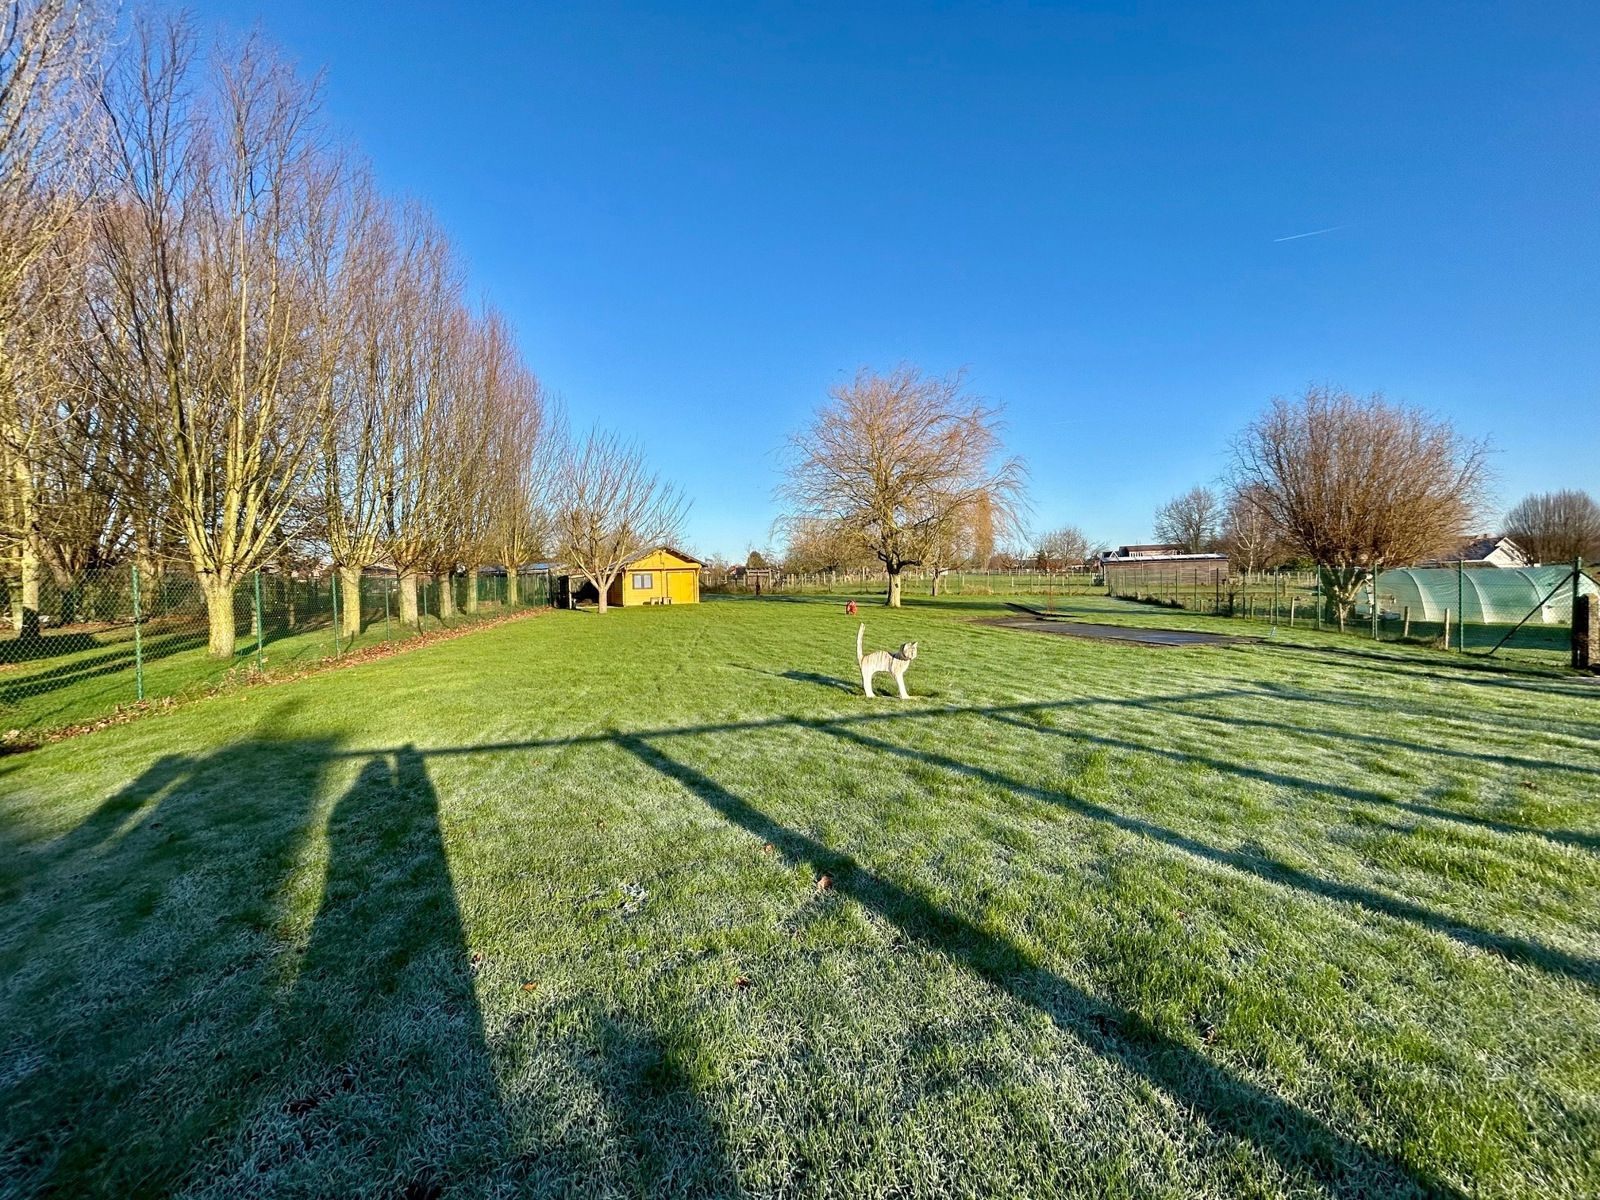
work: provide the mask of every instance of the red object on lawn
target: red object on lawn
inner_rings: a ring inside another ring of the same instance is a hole
[[[847,604],[846,611],[848,615],[855,615],[857,612],[857,606],[854,600],[850,600]]]

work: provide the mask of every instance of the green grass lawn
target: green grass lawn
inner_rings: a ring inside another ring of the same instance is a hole
[[[123,624],[86,629],[72,627],[46,633],[41,641],[21,648],[13,639],[0,640],[0,735],[13,728],[26,736],[97,720],[138,701],[133,626]],[[236,655],[230,660],[209,657],[204,615],[196,611],[171,620],[153,619],[145,629],[142,644],[144,696],[147,700],[188,699],[246,681],[256,670],[256,642],[248,613],[238,622]],[[336,657],[332,620],[324,614],[305,618],[293,627],[270,626],[263,637],[261,668],[270,674],[291,674]],[[349,653],[411,638],[415,631],[368,613],[362,632],[353,639],[341,638],[339,652]],[[432,633],[503,615],[499,604],[487,604],[478,615],[460,614],[444,622],[434,614],[419,621],[421,633]]]
[[[870,647],[920,640],[909,702],[859,696],[852,620],[834,600],[774,599],[530,618],[340,672],[236,692],[0,761],[0,1194],[250,1196],[636,1195],[1041,1196],[1596,1196],[1600,1180],[1600,689],[1571,678],[1307,633],[1227,648],[1150,649],[985,627],[1001,597],[864,610]],[[1096,619],[1250,633],[1249,624],[1074,597]]]

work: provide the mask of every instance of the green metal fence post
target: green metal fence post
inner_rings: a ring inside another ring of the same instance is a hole
[[[1464,653],[1465,645],[1464,580],[1464,560],[1458,559],[1458,593],[1457,616],[1457,651]]]
[[[262,604],[261,577],[259,568],[254,572],[253,587],[254,621],[256,638],[256,665],[258,673],[264,671],[263,640],[263,617]]]
[[[1378,572],[1376,566],[1371,571],[1370,586],[1371,621],[1373,641],[1379,640],[1380,634],[1380,628],[1378,584]]]
[[[144,683],[143,679],[140,580],[138,568],[136,564],[132,567],[131,588],[134,634],[136,700],[142,702],[144,698]]]
[[[1316,611],[1315,628],[1320,631],[1323,623],[1322,602],[1322,569],[1317,565],[1315,572],[1314,600]]]
[[[330,598],[332,617],[333,634],[336,657],[342,653],[340,641],[340,618],[338,596],[339,591],[337,575],[330,577]]]

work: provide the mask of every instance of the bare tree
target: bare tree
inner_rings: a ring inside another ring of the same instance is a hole
[[[1222,520],[1221,543],[1228,554],[1231,568],[1241,568],[1247,573],[1254,573],[1278,565],[1285,558],[1283,536],[1273,520],[1268,502],[1259,485],[1248,485],[1230,489]]]
[[[836,520],[816,517],[786,515],[778,518],[773,527],[773,533],[784,545],[782,560],[787,571],[798,573],[812,573],[867,570],[877,564],[870,549],[857,533]]]
[[[390,408],[395,399],[397,307],[407,294],[405,249],[395,217],[379,199],[366,179],[359,177],[349,189],[324,199],[330,206],[330,222],[343,224],[338,237],[328,236],[326,252],[339,252],[338,261],[315,274],[314,309],[321,330],[317,419],[320,448],[321,531],[339,586],[341,633],[350,638],[361,632],[361,580],[363,571],[379,560],[383,534],[384,469],[393,457],[395,425]]]
[[[40,509],[49,457],[61,444],[67,406],[58,369],[59,339],[71,322],[72,306],[61,304],[60,288],[76,289],[75,272],[61,270],[61,240],[83,228],[79,215],[88,190],[88,173],[100,127],[91,104],[98,73],[99,30],[92,7],[77,0],[0,0],[0,545],[15,604],[14,622],[23,634],[38,633],[40,569],[45,558],[46,520]]]
[[[1154,531],[1156,540],[1182,546],[1187,553],[1201,553],[1210,551],[1217,541],[1222,512],[1218,498],[1212,490],[1203,486],[1197,486],[1161,506],[1156,513]]]
[[[406,266],[401,277],[402,290],[394,314],[395,362],[386,406],[391,452],[381,472],[385,554],[398,574],[399,621],[411,627],[419,625],[418,582],[435,558],[436,538],[452,469],[439,433],[449,427],[457,379],[452,358],[455,346],[469,329],[459,298],[462,280],[445,238],[429,218],[413,207],[406,214]]]
[[[509,326],[499,313],[491,313],[486,317],[479,348],[483,387],[490,403],[493,436],[484,478],[487,490],[482,500],[486,522],[481,542],[482,552],[495,556],[506,572],[506,604],[513,605],[520,601],[520,568],[545,549],[550,536],[547,493],[552,461],[551,420],[537,379],[516,357]],[[475,605],[476,582],[474,578],[468,601]]]
[[[213,72],[203,102],[193,94],[191,37],[181,21],[142,23],[119,90],[107,102],[114,121],[111,180],[118,197],[100,216],[97,240],[112,287],[97,320],[112,370],[130,382],[149,434],[146,444],[167,490],[174,533],[187,552],[207,607],[211,655],[231,658],[235,642],[234,590],[248,572],[273,555],[285,539],[284,519],[298,503],[315,447],[316,352],[312,277],[318,263],[309,253],[311,197],[330,167],[316,151],[312,92],[255,40]]]
[[[1048,571],[1069,568],[1081,568],[1092,552],[1092,542],[1078,526],[1065,525],[1038,537],[1035,557],[1038,568]]]
[[[1318,564],[1342,625],[1366,577],[1384,567],[1412,562],[1461,537],[1482,506],[1487,482],[1486,445],[1463,438],[1447,423],[1409,406],[1391,404],[1378,395],[1361,398],[1325,388],[1312,388],[1296,400],[1275,399],[1233,444],[1235,485],[1249,489],[1290,544]]]
[[[1520,545],[1537,563],[1570,562],[1579,556],[1590,562],[1600,559],[1600,504],[1586,492],[1578,490],[1561,490],[1557,492],[1530,494],[1514,505],[1505,518],[1505,533]]]
[[[838,386],[808,427],[791,439],[786,484],[779,490],[794,514],[836,521],[866,544],[888,574],[888,605],[900,606],[902,571],[929,563],[952,536],[952,528],[970,520],[981,501],[988,503],[991,520],[998,524],[1010,518],[1021,505],[1022,465],[1018,458],[1001,456],[998,410],[964,393],[962,377],[929,378],[909,366],[882,375],[863,369],[850,384]]]
[[[647,466],[640,451],[611,434],[593,431],[561,455],[551,502],[554,532],[561,557],[597,589],[600,612],[608,610],[608,590],[630,560],[652,545],[675,541],[681,527],[686,505],[677,491]]]

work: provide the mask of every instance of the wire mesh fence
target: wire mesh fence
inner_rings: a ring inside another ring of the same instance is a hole
[[[13,739],[42,730],[96,721],[132,704],[211,691],[256,674],[294,672],[358,651],[549,603],[549,579],[546,571],[511,573],[497,570],[415,580],[415,606],[401,594],[408,589],[394,574],[365,573],[343,588],[333,572],[301,573],[253,572],[210,605],[200,580],[184,569],[129,565],[86,572],[64,583],[47,576],[22,587],[15,579],[0,582],[0,610],[6,617],[0,632],[0,737]],[[213,653],[219,626],[232,632],[232,649],[225,654]],[[226,605],[214,626],[210,609]]]
[[[1209,565],[1119,567],[1108,563],[1105,588],[1111,596],[1212,615],[1250,619],[1290,628],[1337,630],[1382,641],[1409,642],[1488,656],[1513,654],[1553,664],[1571,652],[1573,611],[1578,596],[1600,592],[1592,575],[1577,564],[1519,569],[1456,566],[1354,573],[1341,581],[1337,572],[1303,569],[1240,575]]]
[[[951,570],[938,573],[938,595],[1000,596],[1007,595],[1035,597],[1050,594],[1098,594],[1104,591],[1098,578],[1093,572],[1056,570]],[[816,572],[792,572],[758,569],[707,577],[702,586],[705,592],[753,595],[759,583],[761,591],[788,594],[808,593],[844,595],[885,592],[888,580],[882,570],[847,570]],[[902,596],[931,596],[934,591],[934,572],[914,569],[902,573]]]

